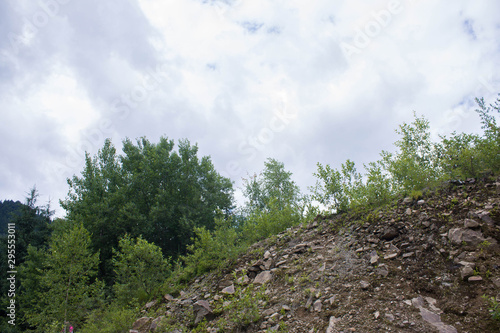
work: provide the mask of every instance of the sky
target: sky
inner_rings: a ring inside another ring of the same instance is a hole
[[[451,132],[480,132],[480,122],[475,110],[475,97],[484,97],[487,102],[494,102],[500,90],[500,2],[493,0],[464,1],[412,0],[266,0],[2,0],[0,6],[0,199],[23,200],[34,184],[40,193],[39,204],[51,203],[58,217],[65,214],[57,203],[68,194],[67,178],[83,171],[85,151],[94,156],[108,137],[119,150],[124,139],[145,137],[155,143],[163,136],[176,141],[186,138],[199,145],[199,156],[210,155],[217,171],[233,180],[236,190],[242,187],[242,178],[262,170],[267,157],[283,162],[303,191],[315,183],[314,173],[318,162],[337,168],[347,159],[353,160],[361,172],[365,163],[378,160],[381,150],[393,151],[397,125],[412,122],[414,112],[429,119],[434,139]],[[236,199],[241,202],[241,192],[237,190]]]

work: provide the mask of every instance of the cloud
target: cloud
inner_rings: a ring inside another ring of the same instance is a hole
[[[498,5],[496,1],[447,3],[435,1],[315,1],[311,3],[293,1],[191,0],[90,1],[44,0],[40,2],[3,1],[0,5],[0,115],[3,142],[8,142],[0,151],[6,158],[0,165],[2,172],[10,177],[0,185],[0,198],[19,199],[35,180],[41,191],[61,200],[67,191],[65,178],[82,171],[84,151],[95,154],[106,137],[111,137],[118,148],[125,137],[133,139],[144,136],[155,142],[162,135],[176,140],[186,138],[199,145],[201,155],[211,155],[218,170],[233,179],[238,187],[244,175],[261,170],[266,157],[274,157],[285,163],[303,189],[312,184],[316,161],[337,167],[349,157],[361,165],[377,158],[381,149],[390,149],[397,138],[394,130],[398,124],[411,121],[414,110],[430,119],[434,134],[479,130],[479,122],[473,111],[476,95],[492,100],[500,89],[498,71],[500,54]]]

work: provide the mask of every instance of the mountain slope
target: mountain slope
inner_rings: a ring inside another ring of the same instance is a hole
[[[403,198],[384,208],[323,217],[319,216],[307,226],[299,226],[252,246],[247,253],[223,270],[199,277],[185,290],[175,297],[167,294],[161,301],[148,303],[143,310],[144,317],[138,320],[130,332],[331,332],[500,332],[500,321],[494,320],[488,310],[488,303],[483,295],[500,298],[500,177],[494,179],[449,183],[436,190],[423,192],[423,198]]]

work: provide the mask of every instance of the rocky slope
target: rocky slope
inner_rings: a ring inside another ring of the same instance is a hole
[[[500,321],[492,319],[488,303],[483,296],[500,298],[500,177],[494,179],[449,183],[436,190],[424,191],[422,198],[402,198],[392,205],[372,211],[318,217],[308,225],[294,228],[254,245],[248,252],[224,270],[200,277],[178,296],[165,295],[164,299],[147,304],[143,310],[144,316],[136,322],[130,332],[338,332],[500,332]]]

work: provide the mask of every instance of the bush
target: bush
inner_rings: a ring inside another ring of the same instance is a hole
[[[287,205],[278,209],[278,204],[276,200],[271,200],[268,205],[268,209],[259,211],[259,210],[254,211],[244,222],[242,227],[241,236],[242,240],[248,245],[260,240],[279,233],[290,227],[297,225],[302,221],[302,216],[294,209],[289,205]]]
[[[115,268],[116,278],[116,282],[113,288],[118,301],[121,305],[132,304],[137,301],[142,302],[149,300],[157,294],[163,281],[167,278],[171,268],[168,260],[164,259],[160,248],[154,244],[148,242],[140,237],[135,240],[126,235],[119,242],[119,251],[114,250],[114,254],[113,263]]]
[[[127,332],[131,328],[139,313],[136,309],[125,308],[115,305],[111,305],[110,307],[104,310],[97,310],[92,312],[83,328],[79,331],[82,333],[92,333],[96,332],[105,333],[118,333]]]

